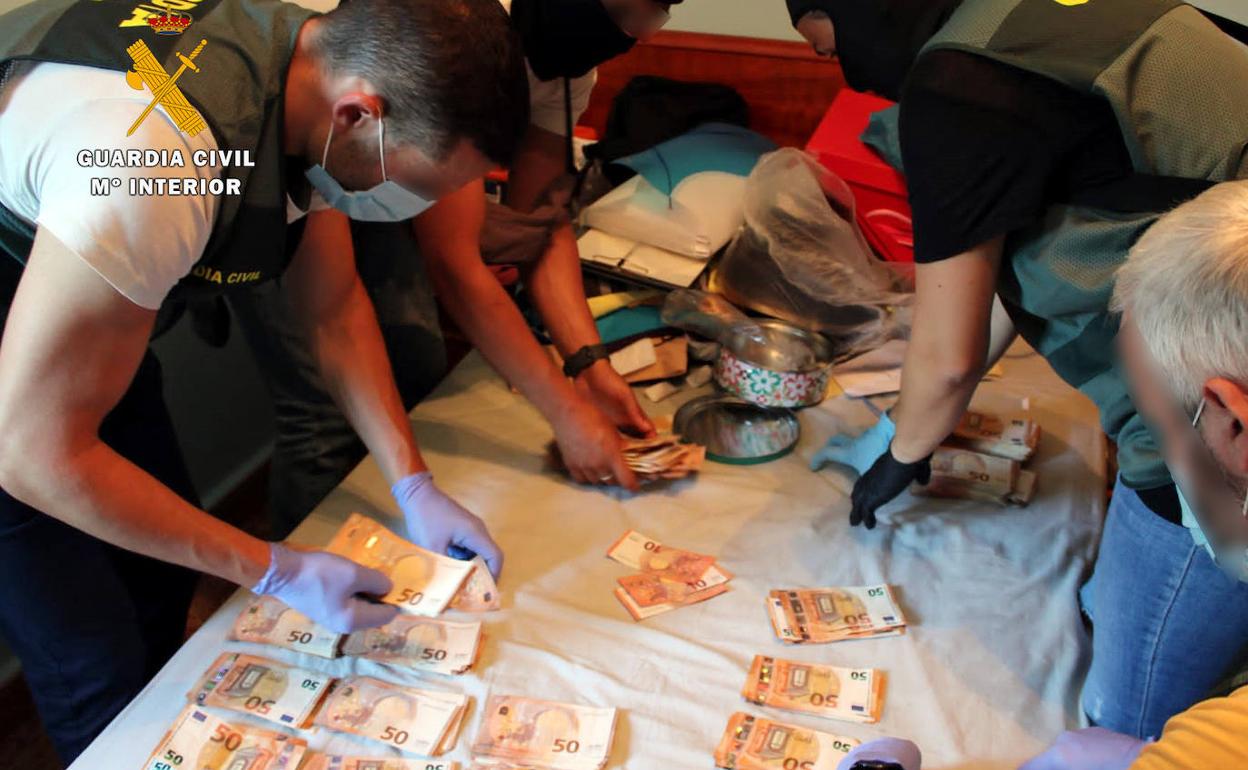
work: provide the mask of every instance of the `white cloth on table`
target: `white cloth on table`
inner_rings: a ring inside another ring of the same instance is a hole
[[[551,434],[540,416],[473,355],[412,415],[417,436],[441,487],[485,518],[508,555],[501,582],[505,610],[486,615],[483,655],[468,676],[452,679],[421,677],[350,659],[331,661],[224,640],[246,596],[237,595],[205,625],[73,766],[73,770],[139,767],[179,712],[194,681],[223,649],[243,649],[341,674],[354,671],[469,693],[476,699],[452,758],[466,762],[487,693],[512,694],[620,708],[620,719],[609,767],[630,770],[705,770],[731,712],[745,710],[865,740],[882,735],[908,736],[922,745],[926,769],[1010,770],[1045,747],[1062,729],[1079,725],[1077,698],[1089,648],[1075,593],[1090,564],[1103,512],[1105,482],[1104,441],[1091,404],[1061,383],[1038,357],[1016,357],[1003,380],[981,386],[977,406],[1015,409],[1023,396],[1046,432],[1032,467],[1041,474],[1037,501],[1025,509],[905,497],[883,509],[877,530],[850,529],[846,523],[851,478],[836,471],[810,472],[805,463],[839,424],[861,429],[875,419],[866,406],[848,399],[800,413],[805,434],[793,456],[753,468],[709,464],[699,477],[635,495],[578,487],[544,469],[543,449]],[[752,657],[757,653],[888,671],[883,719],[877,726],[839,723],[751,706],[739,696]],[[763,601],[770,588],[882,583],[894,584],[911,628],[904,637],[789,648],[775,640]],[[605,557],[606,549],[629,527],[671,545],[715,555],[737,576],[725,596],[634,624],[612,595],[616,580],[629,570]],[[351,511],[365,512],[402,527],[382,476],[370,458],[303,523],[292,540],[323,545]],[[321,730],[309,736],[312,748],[384,754],[389,750]],[[683,393],[657,407],[667,411],[688,396]]]

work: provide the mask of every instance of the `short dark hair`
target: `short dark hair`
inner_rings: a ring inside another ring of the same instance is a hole
[[[374,85],[387,104],[387,133],[418,146],[436,160],[443,160],[460,139],[467,139],[493,162],[508,165],[529,122],[528,82],[521,45],[510,24],[509,17],[498,0],[345,0],[322,18],[313,45],[325,69],[333,75],[357,75]]]

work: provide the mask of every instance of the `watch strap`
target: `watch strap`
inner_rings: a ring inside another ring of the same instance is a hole
[[[563,373],[570,378],[574,378],[599,360],[608,358],[609,353],[606,345],[602,344],[585,345],[566,359],[563,365]]]

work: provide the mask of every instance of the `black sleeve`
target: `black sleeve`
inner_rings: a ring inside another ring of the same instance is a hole
[[[1070,169],[1077,159],[1087,159],[1089,140],[1118,132],[1107,105],[1048,79],[974,54],[944,50],[927,53],[914,66],[902,94],[899,130],[914,222],[916,262],[933,262],[952,257],[986,241],[1033,223],[1070,182]],[[1080,160],[1080,173],[1087,172]]]

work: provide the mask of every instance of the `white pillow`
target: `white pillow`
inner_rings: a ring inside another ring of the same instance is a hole
[[[678,184],[670,198],[658,190],[638,174],[597,201],[582,213],[582,223],[610,234],[694,258],[707,259],[728,243],[743,223],[746,178],[725,172],[705,171],[688,176]]]

